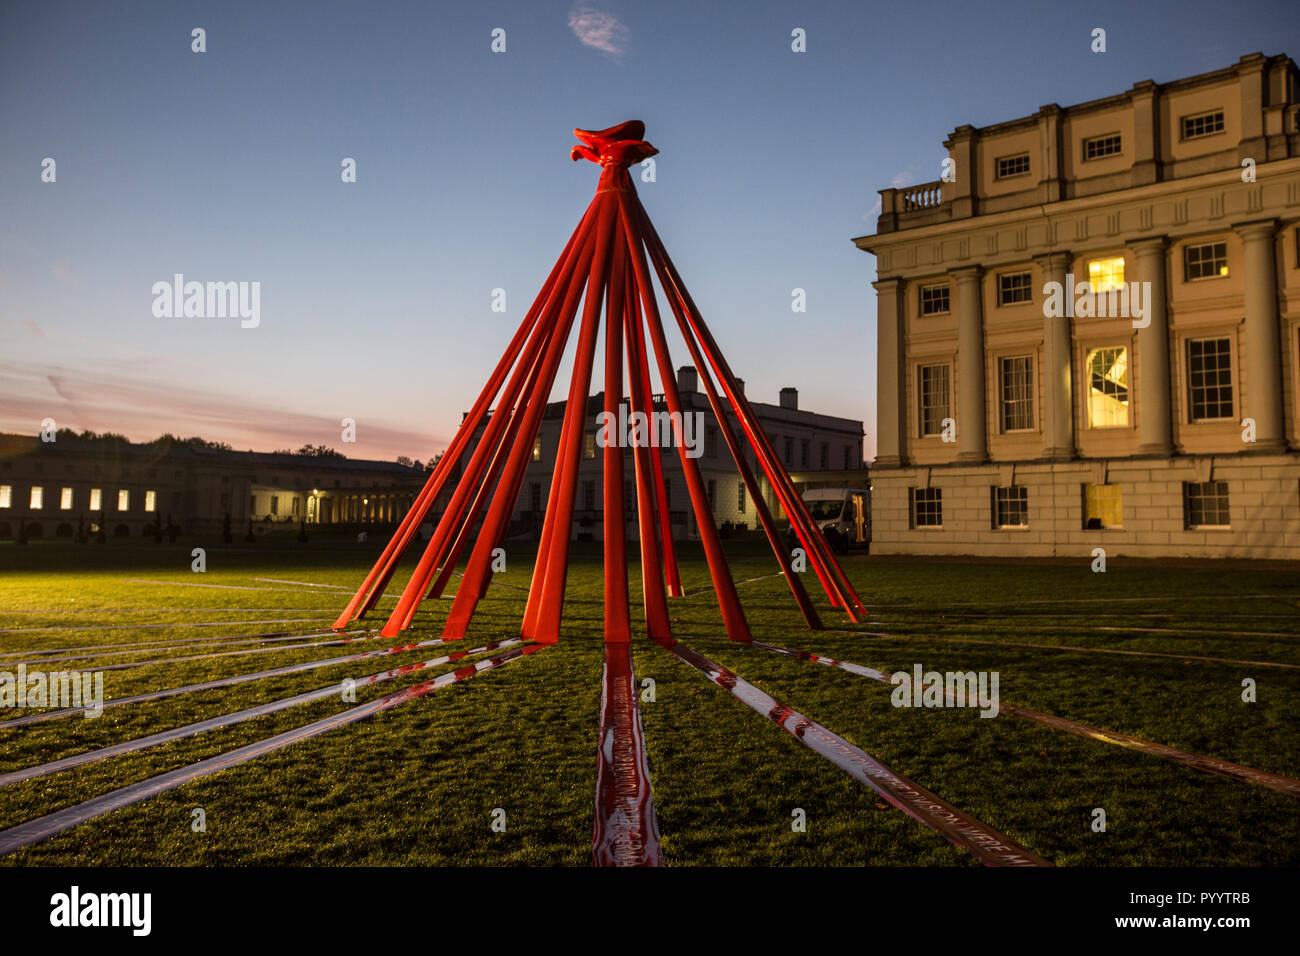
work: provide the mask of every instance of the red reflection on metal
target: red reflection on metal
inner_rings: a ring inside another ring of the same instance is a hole
[[[662,866],[663,861],[638,705],[638,688],[631,663],[630,645],[626,643],[606,643],[603,678],[592,861],[595,866]]]
[[[578,330],[566,405],[520,637],[544,644],[559,641],[578,481],[588,418],[588,400],[602,329],[604,409],[616,417],[627,389],[631,411],[654,412],[650,357],[652,351],[665,407],[678,425],[687,409],[680,394],[652,279],[656,277],[704,386],[704,391],[784,576],[810,628],[823,625],[792,563],[747,455],[752,453],[803,548],[831,604],[857,621],[866,611],[807,512],[636,195],[628,167],[658,153],[638,120],[599,130],[576,129],[571,156],[601,166],[596,193],[542,289],[428,483],[335,625],[337,629],[374,608],[419,528],[444,490],[450,490],[449,502],[381,634],[390,637],[409,626],[427,594],[441,594],[466,548],[470,554],[441,634],[444,640],[463,639],[492,579],[493,550],[504,540],[575,320]],[[683,594],[673,543],[661,448],[655,441],[633,450],[645,628],[655,640],[671,639],[667,598]],[[631,636],[624,505],[624,435],[602,452],[606,643],[627,643]],[[673,436],[726,634],[733,642],[753,640],[714,522],[704,479],[680,432]]]

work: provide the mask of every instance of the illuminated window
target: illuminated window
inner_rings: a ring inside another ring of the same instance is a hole
[[[542,440],[539,434],[535,439],[532,452],[532,461],[540,461],[542,456]]]
[[[130,494],[129,490],[125,489],[119,489],[117,509],[120,512],[125,512],[129,510]]]
[[[144,509],[146,513],[153,513],[156,509],[156,491],[152,490],[147,490],[145,493],[145,504]]]
[[[10,508],[12,505],[12,486],[8,485],[0,485],[0,508]]]
[[[91,511],[99,511],[102,507],[102,490],[98,488],[92,488],[90,494],[90,501],[89,506]]]
[[[1085,486],[1085,529],[1108,528],[1122,527],[1122,492],[1119,485],[1111,484],[1090,484]]]
[[[1201,245],[1187,246],[1184,251],[1185,279],[1189,281],[1199,279],[1225,277],[1229,274],[1225,242],[1215,242]]]
[[[1088,352],[1086,365],[1089,381],[1087,407],[1089,427],[1095,428],[1124,426],[1128,424],[1129,392],[1127,382],[1127,348],[1101,348]]]
[[[584,437],[584,458],[593,460],[596,456],[596,433],[593,431],[587,431]]]
[[[1089,261],[1089,282],[1092,293],[1104,293],[1122,288],[1125,280],[1124,257],[1109,258]]]
[[[41,510],[43,507],[43,490],[42,486],[32,486],[30,493],[29,506],[31,510]]]
[[[949,366],[945,365],[919,366],[919,386],[921,437],[939,435],[943,432],[943,420],[949,417]]]
[[[74,490],[70,487],[65,487],[61,488],[60,505],[61,510],[70,510],[73,506]]]

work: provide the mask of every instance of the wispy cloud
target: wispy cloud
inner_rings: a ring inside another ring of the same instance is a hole
[[[890,187],[897,189],[905,187],[912,184],[914,179],[914,171],[910,166],[908,169],[898,172],[891,178]],[[882,211],[882,200],[878,197],[875,203],[868,213],[863,216],[863,221],[869,221],[879,215]]]
[[[81,282],[80,277],[73,271],[70,260],[64,259],[60,259],[51,264],[50,269],[55,278],[66,285],[74,288],[80,286]]]
[[[570,9],[568,21],[570,28],[582,44],[593,48],[616,60],[622,56],[629,36],[629,29],[614,15],[597,9],[586,3],[579,2]]]

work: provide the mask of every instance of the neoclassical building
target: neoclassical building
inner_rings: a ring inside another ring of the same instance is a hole
[[[876,257],[878,321],[878,454],[872,469],[875,552],[1087,556],[1099,546],[1109,555],[1300,558],[1300,95],[1300,75],[1290,57],[1251,54],[1227,68],[1163,84],[1145,81],[1118,95],[1065,108],[1048,104],[1029,116],[981,128],[961,125],[945,142],[951,164],[943,181],[884,191],[877,232],[853,241]]]

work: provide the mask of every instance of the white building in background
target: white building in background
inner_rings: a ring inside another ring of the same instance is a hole
[[[1300,558],[1300,77],[1290,57],[1252,54],[1231,67],[1164,84],[1142,81],[1125,93],[1067,108],[1046,105],[1032,115],[982,128],[961,126],[946,141],[954,179],[883,192],[877,231],[854,242],[877,258],[879,440],[873,470],[873,549],[878,553],[1086,555],[1097,546],[1124,555]],[[1117,294],[1122,287],[1131,294],[1124,314],[1116,316]],[[1090,282],[1083,295],[1070,295],[1069,285]]]

